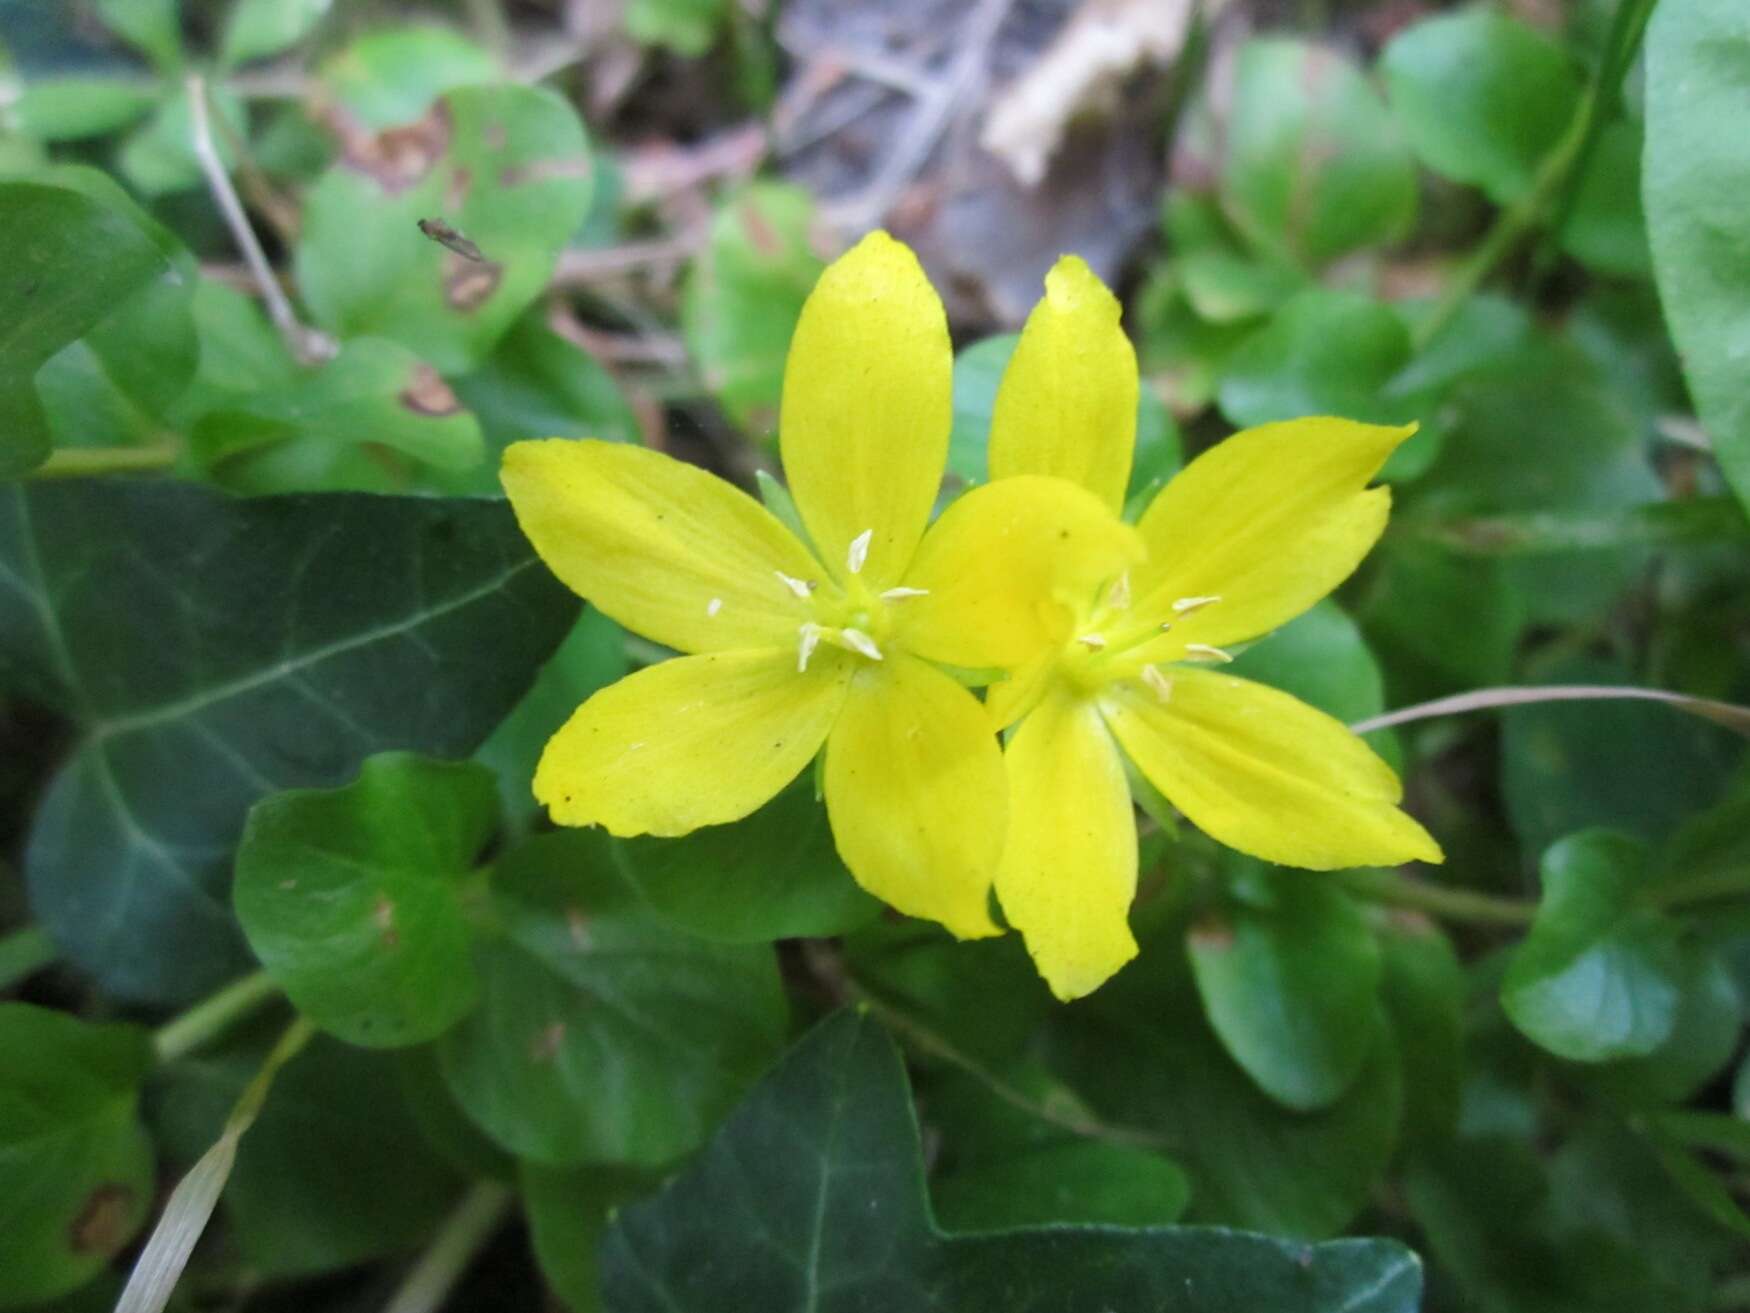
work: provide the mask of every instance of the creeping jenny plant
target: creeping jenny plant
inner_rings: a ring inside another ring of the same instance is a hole
[[[1397,806],[1402,789],[1393,771],[1341,723],[1282,692],[1212,670],[1230,658],[1223,646],[1257,638],[1308,609],[1350,574],[1383,531],[1390,505],[1387,489],[1366,487],[1394,448],[1414,430],[1314,417],[1262,426],[1233,435],[1192,462],[1157,495],[1138,521],[1148,558],[1091,589],[1034,660],[990,691],[988,706],[997,727],[1014,726],[1005,755],[1011,787],[1010,830],[995,886],[1006,918],[1023,934],[1040,972],[1062,999],[1090,993],[1137,952],[1126,920],[1137,877],[1137,841],[1124,757],[1195,824],[1224,844],[1273,862],[1317,869],[1443,859],[1437,843]],[[1138,379],[1134,354],[1119,325],[1120,305],[1083,262],[1068,256],[1052,270],[999,388],[989,441],[992,478],[1050,475],[1073,479],[1097,496],[1116,520],[1130,470]]]
[[[1014,478],[968,493],[925,532],[945,464],[951,417],[951,351],[944,311],[909,249],[875,232],[826,270],[806,304],[791,345],[780,408],[780,453],[810,544],[802,541],[754,499],[702,470],[647,449],[600,441],[519,442],[506,450],[502,479],[524,530],[556,575],[614,620],[685,654],[635,673],[591,697],[546,746],[534,790],[559,824],[603,826],[616,835],[675,835],[744,817],[775,795],[825,747],[824,793],[837,848],[860,884],[899,910],[938,921],[960,937],[998,934],[987,905],[1008,824],[1007,786],[997,736],[979,699],[931,661],[978,669],[1012,667],[1040,650],[1069,619],[1053,597],[1083,593],[1142,557],[1140,539],[1091,493],[1055,477]]]

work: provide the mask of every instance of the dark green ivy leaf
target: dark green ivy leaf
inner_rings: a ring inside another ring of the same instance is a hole
[[[80,736],[39,807],[25,858],[35,914],[70,957],[120,997],[169,1001],[193,997],[242,970],[248,963],[227,899],[230,853],[251,803],[282,788],[333,786],[351,778],[362,758],[394,747],[452,756],[471,752],[520,696],[576,615],[576,600],[541,568],[504,503],[339,495],[233,500],[189,484],[86,481],[19,488],[0,498],[0,686],[66,713]]]
[[[1252,1313],[1271,1308],[1307,1313],[1413,1313],[1421,1291],[1420,1267],[1414,1256],[1391,1240],[1344,1240],[1316,1246],[1225,1230],[1056,1226],[960,1236],[943,1234],[931,1218],[919,1158],[919,1138],[900,1058],[884,1032],[865,1013],[843,1012],[818,1026],[727,1120],[700,1160],[653,1199],[623,1209],[608,1230],[601,1250],[604,1302],[610,1313],[715,1313],[730,1308],[776,1313],[837,1313],[881,1309],[950,1313],[1096,1313],[1109,1309],[1172,1308],[1177,1313]]]

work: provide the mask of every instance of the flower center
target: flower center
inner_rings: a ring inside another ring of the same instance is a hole
[[[818,581],[796,579],[778,572],[778,583],[811,604],[812,617],[798,627],[797,672],[805,672],[814,653],[822,642],[835,645],[867,661],[878,662],[885,659],[884,649],[892,629],[890,607],[927,594],[927,590],[897,586],[875,594],[861,577],[873,536],[872,528],[856,536],[848,545],[846,564],[848,575],[845,587],[819,587]]]
[[[1219,595],[1184,596],[1171,602],[1165,617],[1148,624],[1132,612],[1132,593],[1128,572],[1098,591],[1095,603],[1079,617],[1059,660],[1063,676],[1079,689],[1090,694],[1115,681],[1137,678],[1163,702],[1171,699],[1172,677],[1153,661],[1138,665],[1132,651],[1164,635],[1190,616],[1223,601]],[[1234,658],[1224,650],[1206,643],[1186,642],[1178,661],[1227,663]]]

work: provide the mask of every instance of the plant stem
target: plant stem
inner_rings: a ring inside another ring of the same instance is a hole
[[[1076,1110],[1051,1105],[1026,1094],[959,1049],[953,1043],[884,1000],[852,976],[829,946],[821,941],[803,941],[803,952],[811,972],[836,997],[849,999],[875,1015],[904,1044],[922,1054],[942,1060],[967,1072],[1003,1101],[1071,1134],[1127,1147],[1158,1150],[1174,1148],[1173,1138],[1147,1129],[1112,1124]]]
[[[1654,902],[1666,907],[1679,907],[1750,894],[1750,866],[1734,866],[1706,872],[1698,876],[1672,883],[1653,893]]]
[[[153,1036],[154,1049],[160,1063],[173,1061],[218,1037],[243,1018],[280,994],[279,985],[264,971],[259,971],[233,982],[164,1025]]]
[[[53,962],[58,955],[58,951],[46,932],[37,927],[25,927],[0,939],[0,990],[9,989]]]
[[[31,472],[30,477],[36,479],[95,476],[108,474],[158,471],[173,467],[181,449],[174,441],[143,446],[121,447],[65,447],[54,450],[44,463]]]
[[[1591,685],[1538,685],[1484,689],[1453,695],[1399,709],[1349,724],[1349,730],[1359,735],[1392,726],[1447,715],[1483,710],[1568,701],[1596,701],[1629,700],[1659,702],[1718,724],[1750,738],[1750,708],[1715,700],[1654,689],[1625,686]]]
[[[385,1307],[385,1313],[436,1313],[472,1260],[498,1230],[512,1202],[512,1191],[497,1182],[480,1182],[468,1192],[448,1218]]]
[[[1336,878],[1351,893],[1378,903],[1420,911],[1444,920],[1471,924],[1505,926],[1527,926],[1535,919],[1537,903],[1424,883],[1385,869],[1358,869],[1342,872]]]

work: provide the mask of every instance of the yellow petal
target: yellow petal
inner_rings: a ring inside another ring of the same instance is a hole
[[[1010,825],[995,887],[1006,918],[1023,936],[1038,970],[1058,998],[1067,1001],[1091,993],[1138,952],[1126,918],[1137,886],[1137,839],[1131,796],[1120,754],[1095,705],[1064,690],[1047,697],[1021,724],[1004,753],[1010,780]]]
[[[905,914],[939,922],[961,939],[999,934],[988,913],[988,896],[1004,837],[1006,785],[1000,751],[979,701],[946,675],[901,652],[882,662],[862,665],[827,744],[824,791],[836,845],[847,866],[865,889]]]
[[[1402,791],[1394,772],[1340,722],[1276,689],[1231,676],[1176,666],[1167,698],[1136,681],[1109,687],[1100,699],[1107,721],[1127,755],[1158,790],[1204,832],[1228,846],[1275,863],[1317,869],[1396,864],[1412,859],[1440,863],[1442,852],[1423,827],[1396,806]]]
[[[1059,646],[1070,637],[1075,614],[1105,585],[1143,558],[1142,538],[1092,494],[1062,479],[1021,475],[979,487],[955,501],[926,535],[904,583],[928,593],[894,608],[894,623],[904,645],[930,659],[967,667],[1008,667],[1033,659],[1044,646]]]
[[[693,652],[794,644],[799,627],[812,611],[778,575],[804,580],[821,576],[820,566],[789,530],[752,498],[705,471],[649,449],[617,442],[556,440],[515,442],[504,454],[501,477],[522,528],[544,561],[563,582],[626,628],[679,650]]]
[[[1019,474],[1049,475],[1069,479],[1097,495],[1114,513],[1122,509],[1133,457],[1139,386],[1135,352],[1120,326],[1121,304],[1079,257],[1065,255],[1045,277],[1046,294],[1033,309],[998,389],[990,431],[989,464],[992,480]]]
[[[951,348],[944,309],[911,251],[883,232],[874,232],[826,269],[805,304],[788,354],[780,410],[781,453],[789,485],[807,530],[828,569],[844,579],[853,542],[870,532],[862,577],[877,591],[898,583],[926,525],[943,474],[951,419]]]
[[[988,686],[985,691],[985,707],[988,721],[994,730],[1001,731],[1012,725],[1033,708],[1050,688],[1058,669],[1059,653],[1055,648],[1043,652],[1036,658],[1015,668],[1008,677]]]
[[[1133,613],[1139,626],[1170,620],[1180,641],[1219,645],[1254,638],[1293,618],[1331,591],[1351,573],[1382,533],[1389,511],[1389,491],[1365,487],[1393,450],[1415,427],[1386,427],[1333,418],[1311,418],[1264,425],[1232,436],[1201,455],[1168,483],[1139,521],[1149,552],[1148,564],[1132,579],[1137,589]],[[1175,600],[1217,596],[1221,600],[1179,618],[1170,608]]]
[[[845,701],[853,659],[830,648],[817,652],[806,673],[797,672],[794,647],[675,658],[641,670],[592,695],[548,743],[537,769],[533,790],[558,825],[602,825],[613,834],[673,836],[746,817],[793,780],[818,752]]]

